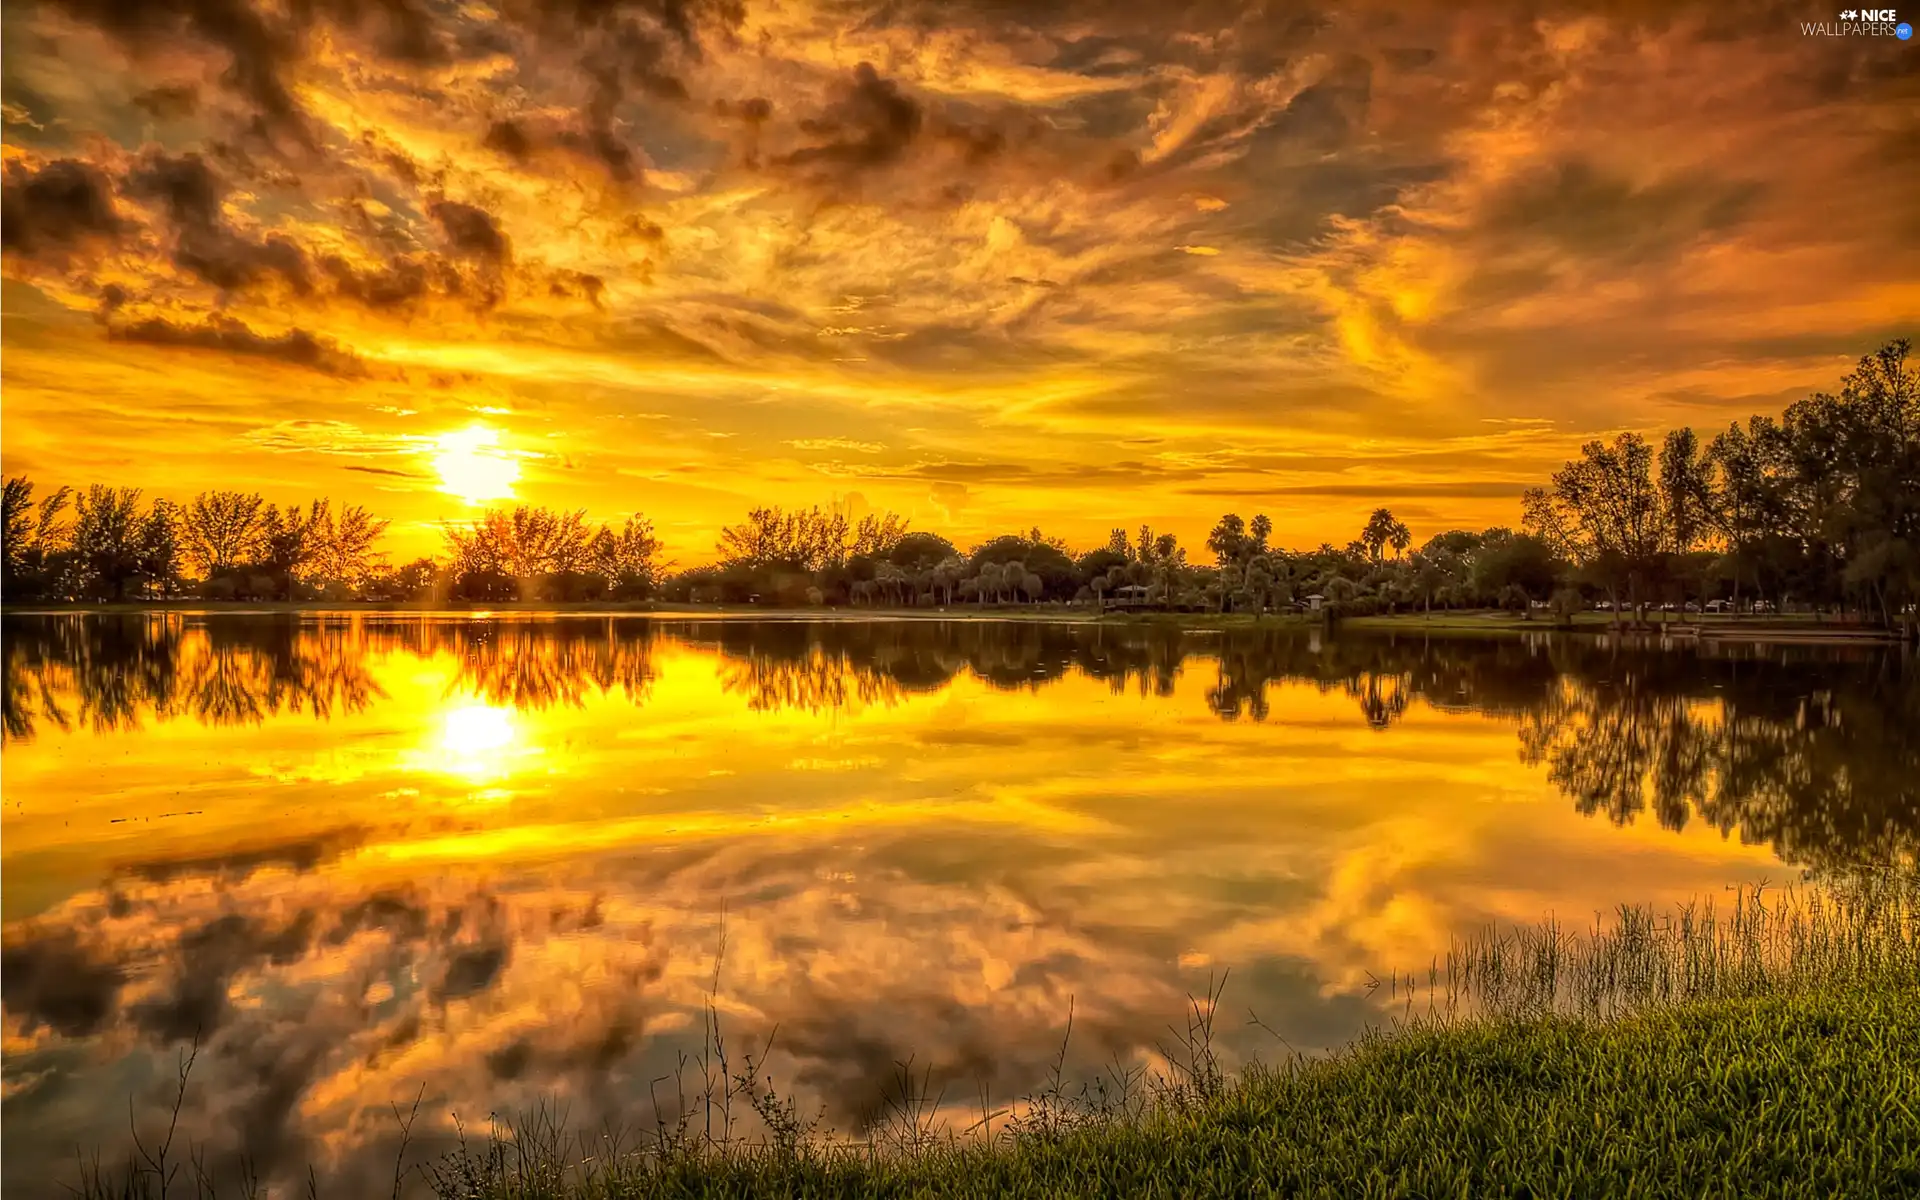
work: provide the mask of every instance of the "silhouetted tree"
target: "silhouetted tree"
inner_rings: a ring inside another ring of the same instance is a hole
[[[230,491],[206,491],[196,496],[185,506],[180,524],[182,540],[189,561],[203,576],[238,567],[259,555],[264,500],[261,496]]]

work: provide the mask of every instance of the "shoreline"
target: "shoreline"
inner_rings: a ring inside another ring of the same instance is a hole
[[[174,602],[94,602],[59,605],[0,605],[0,616],[176,614],[186,616],[403,614],[452,617],[605,615],[666,619],[744,619],[774,622],[895,621],[1025,622],[1126,627],[1178,627],[1190,631],[1330,628],[1321,617],[1302,613],[1274,614],[1191,612],[1096,611],[1069,605],[916,607],[773,608],[748,605],[702,605],[655,602],[610,602],[464,604],[399,602],[217,602],[186,600]],[[1638,627],[1615,623],[1610,613],[1582,612],[1567,626],[1546,618],[1524,619],[1500,610],[1462,610],[1442,613],[1382,614],[1341,618],[1332,630],[1418,632],[1450,636],[1544,634],[1660,636],[1675,640],[1774,644],[1859,645],[1900,645],[1903,640],[1898,630],[1825,622],[1815,617],[1740,617],[1692,614],[1685,620],[1657,620]]]

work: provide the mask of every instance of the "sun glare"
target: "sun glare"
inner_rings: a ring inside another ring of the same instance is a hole
[[[443,773],[472,781],[496,780],[512,772],[512,761],[523,751],[517,746],[518,732],[512,711],[476,702],[448,710],[444,715],[437,755],[431,765]]]
[[[441,434],[434,441],[436,449],[432,462],[440,477],[440,490],[472,504],[513,497],[513,487],[520,475],[520,464],[501,448],[498,430],[477,423],[466,428]]]

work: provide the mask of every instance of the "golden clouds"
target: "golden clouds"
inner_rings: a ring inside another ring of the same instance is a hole
[[[1516,475],[1537,474],[1591,431],[1687,417],[1704,423],[1831,374],[1831,362],[1920,317],[1912,161],[1914,84],[1887,47],[1802,38],[1687,6],[1654,17],[1546,7],[1526,21],[1491,6],[1392,6],[1283,16],[1226,4],[855,5],[577,4],[540,0],[442,10],[407,3],[218,6],[62,0],[9,22],[48,52],[14,60],[7,83],[7,274],[98,323],[63,325],[57,354],[81,360],[109,337],[243,380],[312,372],[312,418],[356,422],[363,403],[420,410],[405,435],[430,440],[460,429],[431,399],[395,401],[386,386],[432,395],[452,373],[500,392],[502,437],[545,440],[570,470],[529,471],[518,493],[538,502],[622,492],[618,507],[656,509],[683,562],[705,556],[704,534],[761,489],[818,487],[797,442],[883,444],[909,458],[965,458],[1016,446],[1028,467],[1101,466],[1144,432],[1195,449],[1277,454],[1319,434],[1466,448],[1483,417],[1561,420],[1514,459]],[[1194,538],[1214,517],[1210,500],[1103,482],[1097,496],[1061,471],[1044,492],[972,489],[964,514],[923,488],[889,490],[884,460],[861,486],[878,500],[973,537],[1022,506],[1069,513],[1131,505]],[[621,486],[672,466],[674,443],[603,434],[632,412],[663,412],[733,437],[680,459],[713,485],[699,495]],[[1304,470],[1223,470],[1200,482],[1209,493],[1283,498],[1341,478]],[[70,475],[80,460],[13,419],[5,447],[40,475]],[[1363,500],[1278,518],[1283,539],[1317,542]],[[1511,521],[1510,504],[1430,504],[1421,524]],[[1338,472],[1370,471],[1391,499],[1397,464],[1354,456]],[[901,407],[951,409],[904,435],[891,426]],[[127,410],[142,385],[133,373],[104,384]],[[344,491],[319,460],[280,468]],[[184,486],[158,467],[131,479],[164,493]],[[101,429],[130,461],[139,438],[125,425]],[[39,410],[9,366],[8,404]]]

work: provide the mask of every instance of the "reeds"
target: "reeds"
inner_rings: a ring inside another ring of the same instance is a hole
[[[1559,1013],[1605,1018],[1672,1003],[1771,995],[1841,986],[1920,980],[1920,873],[1873,872],[1839,877],[1822,884],[1776,889],[1761,886],[1732,888],[1730,902],[1697,901],[1660,914],[1648,906],[1621,906],[1613,919],[1577,935],[1553,920],[1505,931],[1491,929],[1450,949],[1444,973],[1447,1011],[1519,1016]]]
[[[930,1070],[899,1062],[882,1119],[856,1137],[834,1132],[764,1071],[778,1030],[736,1060],[718,1016],[716,965],[703,1044],[654,1097],[651,1125],[580,1131],[553,1105],[489,1125],[430,1163],[407,1163],[403,1136],[391,1193],[451,1200],[609,1200],[637,1196],[1449,1194],[1814,1195],[1920,1192],[1920,940],[1920,876],[1864,874],[1786,889],[1744,888],[1665,913],[1633,905],[1577,934],[1554,921],[1467,938],[1420,976],[1387,977],[1388,1022],[1330,1057],[1296,1055],[1229,1074],[1214,1046],[1226,976],[1211,982],[1160,1046],[1159,1068],[1117,1062],[1093,1078],[1069,1079],[1065,1067],[1073,1017],[1044,1081],[1030,1094],[996,1107],[983,1089],[974,1120],[958,1121]],[[85,1170],[77,1193],[91,1200],[266,1195],[255,1175],[228,1184],[168,1168],[164,1149],[133,1154],[119,1173]],[[410,1135],[418,1105],[394,1119]],[[332,1195],[310,1172],[305,1194]]]

